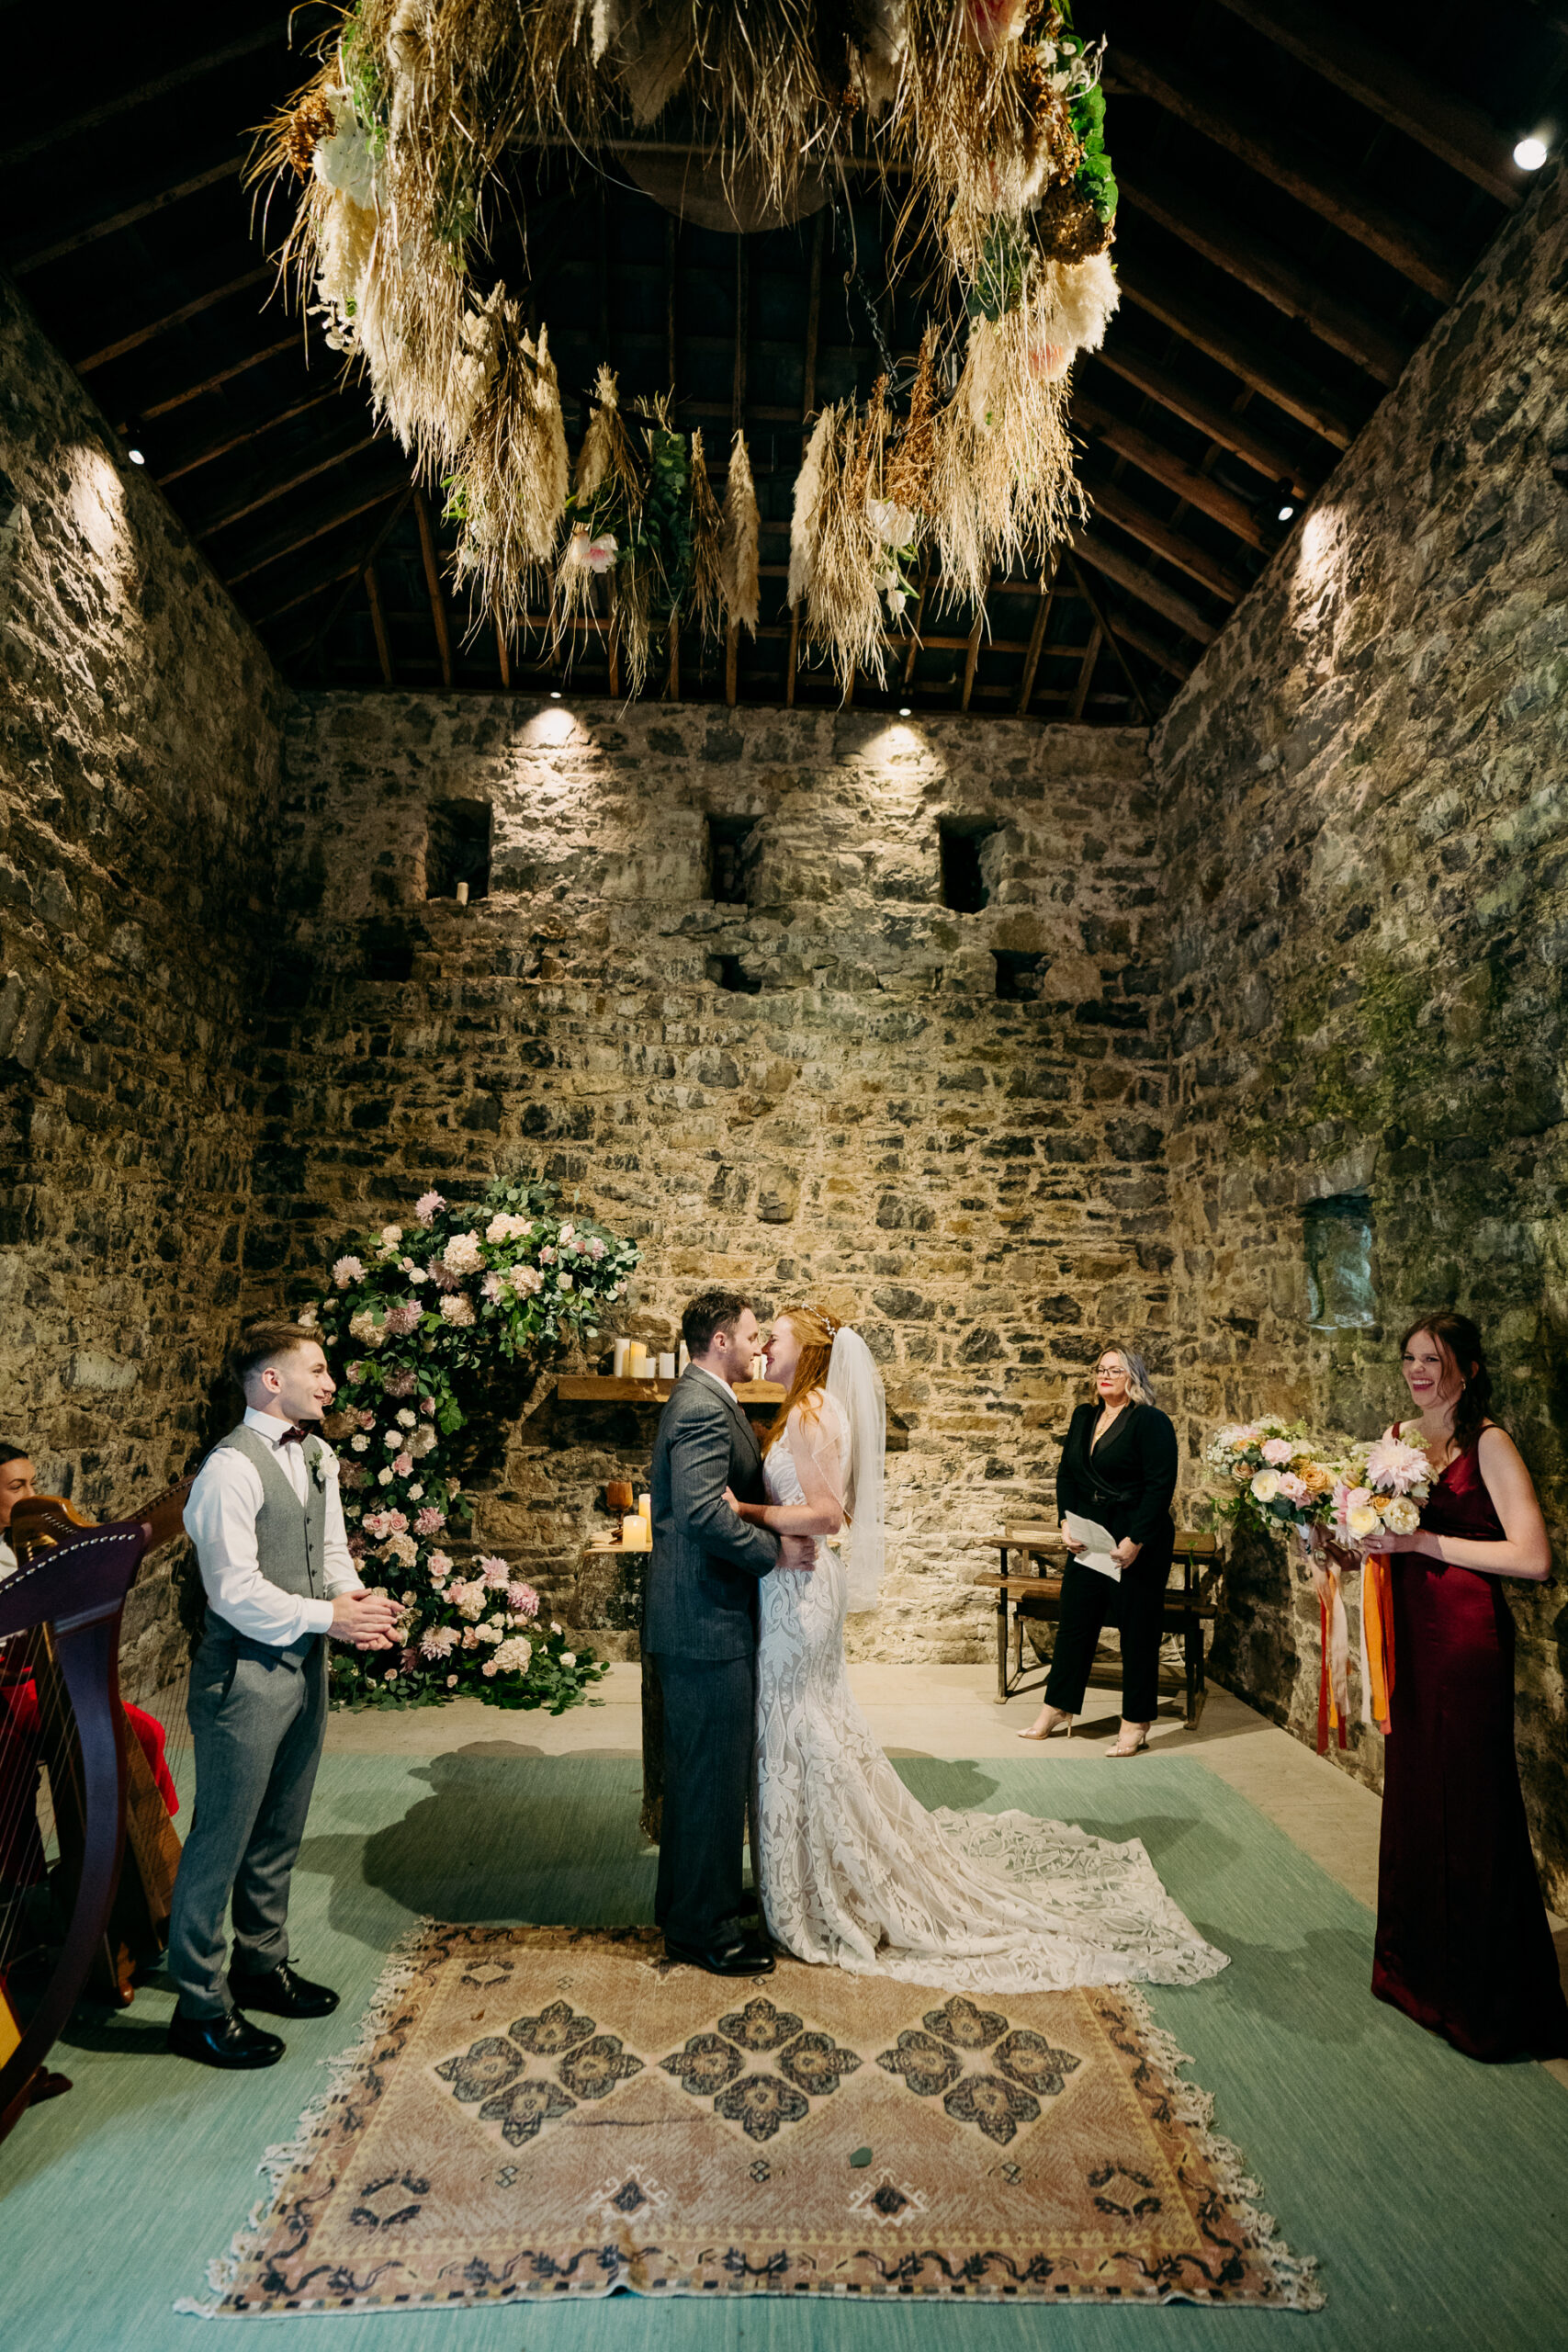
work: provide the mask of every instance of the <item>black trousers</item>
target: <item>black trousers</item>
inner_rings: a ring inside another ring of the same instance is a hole
[[[744,1911],[742,1850],[755,1736],[756,1657],[716,1662],[659,1653],[657,1663],[664,1706],[664,1781],[662,1822],[655,1905],[657,1925],[674,1941],[702,1951],[733,1941],[733,1921]]]
[[[1152,1722],[1157,1713],[1157,1676],[1165,1590],[1172,1561],[1173,1543],[1156,1536],[1117,1582],[1073,1561],[1065,1567],[1058,1625],[1044,1696],[1047,1704],[1076,1715],[1081,1711],[1092,1659],[1101,1628],[1108,1622],[1119,1625],[1122,1663],[1122,1715],[1132,1723]]]

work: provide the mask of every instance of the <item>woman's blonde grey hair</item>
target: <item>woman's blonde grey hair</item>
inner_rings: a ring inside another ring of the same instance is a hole
[[[1152,1407],[1156,1405],[1155,1389],[1143,1356],[1121,1342],[1111,1342],[1101,1348],[1096,1360],[1097,1365],[1108,1353],[1119,1356],[1126,1371],[1131,1398],[1134,1402]]]

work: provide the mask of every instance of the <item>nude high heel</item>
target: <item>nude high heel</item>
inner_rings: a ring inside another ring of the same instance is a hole
[[[1148,1736],[1149,1725],[1145,1724],[1134,1727],[1125,1726],[1116,1744],[1106,1753],[1108,1757],[1125,1758],[1147,1749],[1149,1746]],[[1127,1728],[1136,1728],[1137,1736],[1131,1746],[1123,1745]]]
[[[1032,1726],[1018,1732],[1015,1736],[1025,1741],[1038,1742],[1047,1739],[1065,1727],[1065,1736],[1070,1739],[1075,1718],[1073,1714],[1054,1711],[1054,1720],[1042,1730]]]

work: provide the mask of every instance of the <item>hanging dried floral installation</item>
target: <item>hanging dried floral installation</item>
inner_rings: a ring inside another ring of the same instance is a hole
[[[896,249],[935,249],[942,277],[904,413],[884,376],[868,401],[833,403],[818,417],[795,487],[788,593],[802,605],[804,636],[848,690],[857,671],[885,678],[888,642],[923,564],[934,564],[942,601],[980,598],[994,571],[1053,545],[1082,512],[1066,422],[1072,356],[1100,343],[1118,295],[1110,253],[1118,192],[1105,147],[1100,51],[1075,32],[1064,0],[356,0],[321,51],[320,70],[265,130],[255,176],[293,175],[304,187],[282,254],[286,271],[335,349],[363,367],[374,409],[446,500],[457,531],[457,572],[505,634],[521,628],[541,582],[549,581],[557,651],[566,657],[604,582],[626,685],[642,687],[660,633],[685,623],[714,636],[757,624],[760,521],[748,450],[735,435],[721,511],[697,435],[682,435],[663,403],[621,416],[614,375],[601,366],[573,477],[547,329],[531,331],[513,293],[476,280],[507,149],[548,139],[581,150],[658,124],[672,107],[696,126],[716,175],[790,216],[805,180],[851,154],[900,174],[908,190]]]

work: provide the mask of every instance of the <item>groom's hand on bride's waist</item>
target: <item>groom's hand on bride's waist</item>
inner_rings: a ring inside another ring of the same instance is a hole
[[[802,1535],[784,1534],[779,1538],[780,1547],[777,1567],[808,1572],[814,1569],[816,1563],[816,1544],[812,1538]]]

